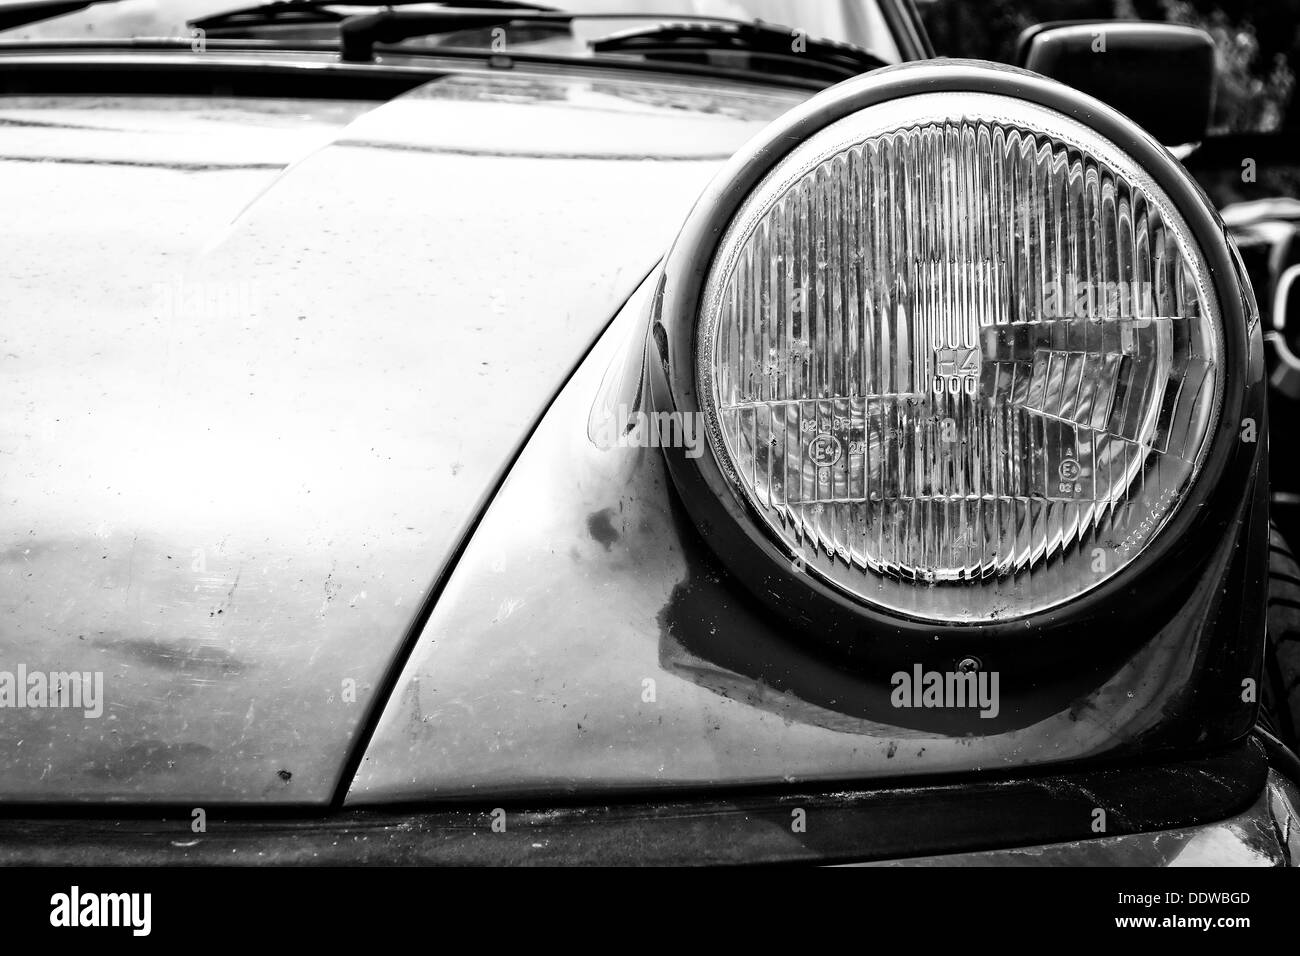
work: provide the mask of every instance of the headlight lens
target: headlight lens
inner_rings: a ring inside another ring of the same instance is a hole
[[[722,240],[706,282],[696,344],[699,390],[714,452],[724,473],[774,536],[818,574],[858,599],[926,620],[981,622],[1042,611],[1084,593],[1130,564],[1169,520],[1197,473],[1215,431],[1223,387],[1222,328],[1208,268],[1183,219],[1163,190],[1119,147],[1061,113],[998,94],[946,93],[911,96],[868,107],[821,130],[790,153],[751,192]]]

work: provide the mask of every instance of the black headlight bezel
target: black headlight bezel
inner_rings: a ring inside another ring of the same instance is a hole
[[[856,657],[915,660],[988,654],[1032,668],[1044,657],[1058,663],[1062,648],[1083,646],[1095,658],[1132,646],[1112,626],[1118,608],[1135,627],[1124,630],[1149,633],[1176,594],[1190,586],[1198,560],[1220,541],[1236,516],[1259,459],[1258,450],[1266,435],[1262,380],[1263,359],[1254,301],[1219,217],[1199,187],[1165,148],[1113,108],[1059,83],[1019,69],[975,61],[941,61],[886,68],[828,89],[774,123],[732,158],[697,201],[666,260],[652,318],[650,378],[655,409],[690,416],[704,411],[696,387],[696,330],[703,289],[719,243],[744,200],[779,162],[814,132],[854,112],[884,101],[923,93],[974,92],[1007,95],[1061,112],[1117,144],[1159,184],[1182,214],[1210,269],[1224,331],[1224,389],[1218,427],[1198,476],[1169,523],[1128,567],[1076,598],[1049,610],[990,623],[936,624],[865,604],[795,567],[792,557],[768,534],[761,519],[726,480],[711,446],[693,460],[679,449],[665,448],[670,472],[688,512],[720,558],[750,590],[800,632]],[[1254,417],[1257,443],[1240,440],[1240,423]],[[1061,639],[1043,641],[1048,632]]]

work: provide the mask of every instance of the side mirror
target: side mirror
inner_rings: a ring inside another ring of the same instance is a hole
[[[1025,30],[1018,40],[1017,65],[1057,80],[1097,98],[1123,112],[1167,146],[1196,142],[1205,137],[1211,113],[1215,74],[1215,53],[1212,38],[1204,31],[1190,27],[1147,21],[1050,21]]]

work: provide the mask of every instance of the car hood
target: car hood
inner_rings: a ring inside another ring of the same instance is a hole
[[[0,412],[0,762],[0,800],[326,803],[426,600],[544,408],[618,308],[665,250],[692,201],[723,159],[801,95],[600,74],[582,78],[481,72],[442,77],[384,104],[67,97],[0,100],[6,264],[0,299],[6,396]]]

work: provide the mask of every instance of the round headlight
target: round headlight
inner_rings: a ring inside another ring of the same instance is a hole
[[[1055,109],[996,93],[948,92],[912,95],[867,106],[822,128],[783,157],[749,192],[720,242],[704,283],[694,349],[698,400],[721,473],[790,556],[855,600],[921,619],[975,623],[1025,615],[1065,603],[1121,572],[1159,534],[1186,496],[1214,437],[1224,389],[1223,328],[1210,270],[1180,211],[1156,182],[1117,144]]]

